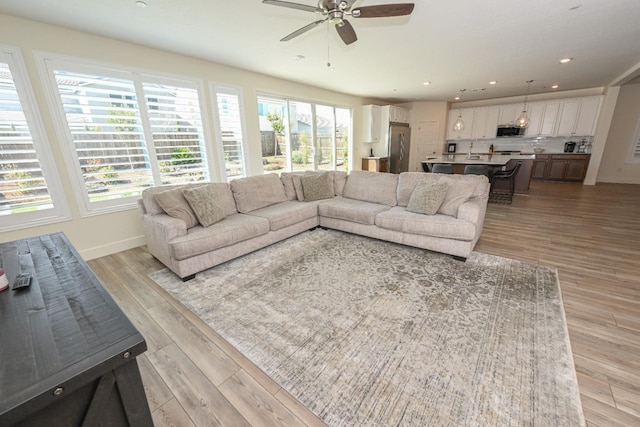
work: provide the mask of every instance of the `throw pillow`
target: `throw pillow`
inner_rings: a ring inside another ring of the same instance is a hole
[[[203,227],[208,227],[225,218],[225,214],[222,208],[215,201],[217,196],[215,188],[210,185],[183,190],[183,194],[185,198],[194,212],[198,220]]]
[[[474,191],[476,186],[464,181],[458,181],[445,177],[437,182],[448,183],[447,193],[443,202],[438,211],[438,213],[451,216],[457,217],[458,208],[464,203],[471,198],[471,196]]]
[[[303,189],[304,201],[311,201],[332,198],[334,197],[333,179],[330,173],[322,173],[318,175],[305,175],[301,177],[301,182]]]
[[[447,193],[447,184],[440,182],[420,182],[415,188],[412,193],[406,208],[406,210],[411,212],[429,215],[435,215],[444,200]]]
[[[188,230],[189,229],[198,224],[198,220],[184,196],[182,192],[182,187],[169,190],[163,191],[154,195],[154,199],[162,209],[166,213],[170,216],[184,221]]]

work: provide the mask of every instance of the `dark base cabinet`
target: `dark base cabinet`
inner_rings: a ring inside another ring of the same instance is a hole
[[[535,159],[533,168],[532,179],[540,180],[561,181],[582,182],[585,178],[591,154],[537,154]]]
[[[62,232],[17,241],[0,244],[0,265],[5,271],[10,282],[21,272],[31,272],[31,286],[27,289],[18,291],[4,290],[0,295],[0,426],[96,426],[153,426],[136,358],[146,350],[145,340],[120,309]]]

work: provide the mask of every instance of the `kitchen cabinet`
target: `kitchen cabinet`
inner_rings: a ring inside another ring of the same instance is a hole
[[[409,110],[401,107],[393,106],[386,106],[382,108],[388,108],[389,122],[402,123],[409,123]]]
[[[380,141],[381,131],[381,107],[376,105],[366,105],[362,107],[363,115],[362,121],[363,125],[362,131],[363,133],[363,142],[370,143],[376,143]]]
[[[601,97],[578,98],[565,100],[561,101],[560,116],[555,136],[589,136],[594,134],[596,122],[601,100]]]
[[[498,106],[493,106],[489,107],[480,107],[475,109],[471,134],[471,139],[492,139],[496,138],[496,131],[498,123],[498,119],[500,110]]]
[[[384,172],[388,172],[388,165],[389,157],[363,157],[362,160],[362,171]]]
[[[499,106],[500,110],[499,120],[498,125],[513,125],[516,120],[520,115],[522,111],[524,104],[507,104]]]
[[[471,139],[472,126],[475,114],[476,109],[472,108],[465,108],[467,109],[455,110],[450,110],[449,115],[448,127],[447,132],[447,140],[464,139]],[[457,119],[460,113],[463,121],[465,125],[463,131],[457,131],[453,130],[453,126]]]
[[[553,136],[560,106],[560,101],[549,101],[547,102],[542,102],[529,104],[527,108],[527,112],[530,121],[525,133],[525,137],[549,136]]]
[[[534,162],[532,174],[532,179],[543,180],[570,181],[582,182],[586,174],[591,154],[537,154]]]

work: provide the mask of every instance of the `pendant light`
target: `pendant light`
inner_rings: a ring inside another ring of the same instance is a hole
[[[465,89],[460,89],[461,94],[459,98],[460,103],[459,104],[459,114],[457,119],[454,123],[453,126],[453,130],[457,132],[464,130],[465,126],[465,124],[463,120],[462,121],[461,110],[463,94],[465,91]]]
[[[527,91],[525,97],[524,103],[523,110],[521,114],[517,120],[516,119],[515,125],[520,128],[525,128],[527,127],[529,123],[529,119],[527,115],[527,102],[531,83],[535,80],[529,80],[525,83],[527,83]]]

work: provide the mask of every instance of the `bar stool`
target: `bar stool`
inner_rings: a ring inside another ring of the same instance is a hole
[[[436,163],[431,166],[431,172],[434,173],[453,174],[453,168],[451,164],[446,164]]]
[[[489,177],[489,166],[487,165],[466,165],[464,169],[464,174],[483,175]]]
[[[494,173],[491,178],[491,188],[490,193],[489,202],[498,203],[507,203],[511,205],[515,187],[515,177],[521,165],[521,162],[517,162],[513,168],[509,170],[501,171]],[[509,193],[494,192],[494,182],[499,179],[505,179],[509,180]]]

